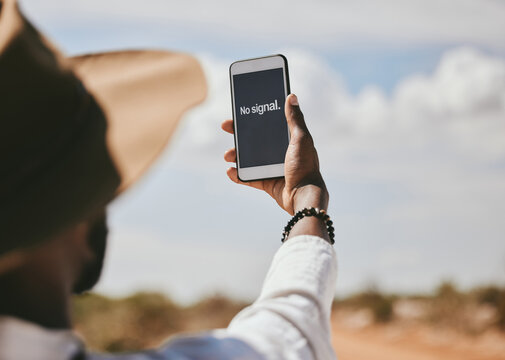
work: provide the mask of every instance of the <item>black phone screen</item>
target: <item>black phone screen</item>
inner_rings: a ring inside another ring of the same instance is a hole
[[[255,72],[233,75],[233,82],[235,102],[235,115],[238,146],[239,166],[242,168],[284,163],[285,156],[289,141],[287,125],[284,110],[284,105],[286,96],[284,85],[284,72],[283,67]]]

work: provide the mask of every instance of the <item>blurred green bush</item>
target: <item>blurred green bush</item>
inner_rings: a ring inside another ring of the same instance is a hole
[[[382,293],[374,286],[371,286],[366,290],[339,301],[336,304],[337,306],[348,307],[355,309],[369,309],[373,316],[374,321],[378,323],[386,323],[392,320],[394,315],[393,310],[394,303],[396,296],[386,295]]]
[[[157,346],[173,334],[188,331],[197,331],[225,327],[237,312],[248,304],[234,301],[216,294],[188,307],[184,307],[175,303],[162,294],[141,292],[125,298],[115,299],[92,293],[76,296],[74,302],[73,313],[75,328],[84,338],[90,348],[98,351],[117,352],[128,351],[148,348]]]

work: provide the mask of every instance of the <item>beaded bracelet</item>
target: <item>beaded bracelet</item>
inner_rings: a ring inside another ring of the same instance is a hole
[[[313,216],[324,221],[327,229],[330,241],[330,244],[334,245],[334,236],[335,238],[334,232],[333,223],[330,219],[329,215],[327,214],[325,210],[321,210],[317,208],[312,207],[310,208],[305,208],[299,211],[293,216],[284,229],[283,236],[281,240],[282,244],[285,241],[293,227],[299,220],[305,217]]]

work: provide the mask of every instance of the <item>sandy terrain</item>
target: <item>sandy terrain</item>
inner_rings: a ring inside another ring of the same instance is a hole
[[[380,326],[374,325],[359,328],[340,325],[334,319],[333,324],[333,344],[338,356],[339,360],[443,360],[505,360],[505,335],[497,332],[490,332],[476,336],[463,335],[421,326],[389,325]]]

